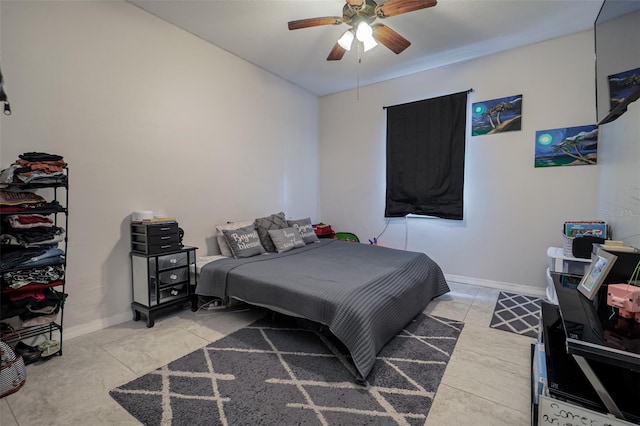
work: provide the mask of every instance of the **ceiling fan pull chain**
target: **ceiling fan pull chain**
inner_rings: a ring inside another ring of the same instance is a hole
[[[359,85],[359,77],[360,65],[362,62],[362,51],[363,43],[359,41],[357,42],[358,48],[358,59],[356,67],[357,67],[357,101],[361,100],[360,99],[359,94],[360,83]]]

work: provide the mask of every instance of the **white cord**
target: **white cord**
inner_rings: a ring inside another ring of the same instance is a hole
[[[408,240],[408,227],[407,216],[404,216],[405,230],[404,250],[406,251],[407,250]],[[385,225],[382,231],[375,237],[375,241],[378,242],[378,241],[387,229],[388,226],[391,220],[391,218],[386,218]]]
[[[405,220],[405,237],[404,248],[405,252],[407,250],[408,240],[408,223],[406,215],[404,218]]]
[[[382,231],[377,235],[376,240],[380,239],[380,238],[386,230],[390,222],[390,220],[388,217],[386,220],[386,223]]]

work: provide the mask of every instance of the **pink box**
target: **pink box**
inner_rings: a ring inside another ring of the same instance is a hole
[[[626,318],[635,318],[636,322],[640,322],[640,287],[630,285],[625,283],[619,284],[609,284],[607,291],[607,303],[608,305],[619,309],[619,316]]]

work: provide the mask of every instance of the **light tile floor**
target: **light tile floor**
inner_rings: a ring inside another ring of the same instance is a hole
[[[251,323],[265,313],[259,310],[236,312],[203,311],[196,313],[185,310],[157,317],[154,328],[146,328],[145,321],[132,321],[63,342],[64,355],[27,366],[27,382],[20,391],[0,400],[0,425],[5,426],[140,425],[108,395],[109,390],[170,362]],[[425,313],[466,322],[464,328],[442,380],[426,423],[430,426],[467,426],[530,425],[530,345],[534,339],[490,328],[489,324],[499,291],[475,286],[450,282],[451,292],[436,299],[426,309]]]

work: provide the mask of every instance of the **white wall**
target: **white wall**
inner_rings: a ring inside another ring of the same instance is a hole
[[[640,247],[640,169],[638,165],[640,157],[640,100],[628,105],[628,111],[614,121],[600,126],[600,172],[598,213],[611,224],[614,239],[623,240],[625,244]],[[598,53],[597,61],[598,67],[598,115],[600,120],[606,116],[610,107],[607,76],[639,67],[638,57],[640,38],[638,27],[640,23],[640,10],[605,23],[597,27]]]
[[[381,245],[399,248],[407,249],[426,253],[440,264],[447,275],[462,281],[500,286],[510,283],[539,288],[546,286],[545,272],[548,262],[546,251],[549,246],[561,246],[561,226],[565,220],[593,219],[596,215],[598,166],[533,168],[535,130],[594,124],[595,116],[593,33],[588,31],[471,61],[424,72],[359,89],[359,98],[354,90],[320,98],[320,133],[321,219],[338,230],[355,232],[363,242],[384,230],[386,116],[382,107],[473,89],[469,102],[465,181],[465,210],[463,222],[438,219],[392,219],[380,240]],[[519,94],[523,95],[522,131],[471,137],[470,128],[471,103]],[[366,53],[361,66],[366,67]]]
[[[638,165],[640,158],[640,100],[629,105],[628,111],[615,121],[600,126],[600,143],[599,152],[600,158],[599,215],[611,224],[613,239],[624,241],[626,245],[640,247],[640,169]]]
[[[198,255],[212,254],[217,248],[212,237],[215,225],[226,221],[251,219],[283,210],[289,217],[318,219],[317,97],[124,2],[44,2],[1,2],[1,63],[14,115],[2,118],[0,160],[3,169],[25,151],[43,151],[64,155],[70,166],[70,208],[67,301],[65,312],[66,336],[70,337],[131,318],[131,285],[129,256],[129,214],[136,209],[162,210],[178,219],[185,232],[185,244],[199,246]]]

